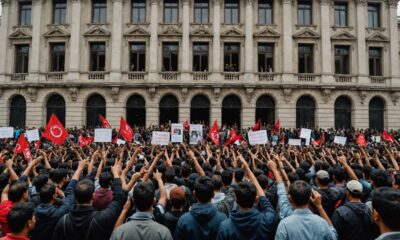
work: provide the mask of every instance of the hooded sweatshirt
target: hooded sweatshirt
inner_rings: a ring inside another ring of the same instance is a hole
[[[189,212],[184,214],[179,220],[176,227],[174,235],[174,239],[177,240],[191,239],[192,240],[211,240],[216,239],[217,233],[221,222],[226,219],[226,215],[218,211],[214,205],[209,204],[197,203],[199,204],[194,204]]]
[[[218,234],[217,239],[219,240],[226,239],[235,240],[244,239],[248,240],[265,239],[273,239],[273,231],[275,227],[275,212],[271,204],[268,199],[264,196],[259,198],[259,203],[257,207],[250,210],[233,211],[228,219],[224,220],[221,224]]]

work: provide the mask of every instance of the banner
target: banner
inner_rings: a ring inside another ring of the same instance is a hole
[[[345,145],[347,140],[347,137],[335,136],[334,139],[334,143],[338,144]]]
[[[0,127],[0,139],[3,138],[13,138],[14,136],[14,128],[12,127]]]
[[[301,146],[301,139],[289,139],[288,144],[294,146]]]
[[[26,131],[26,135],[27,139],[29,142],[36,141],[40,140],[39,132],[38,129],[34,129],[32,130],[28,130]]]
[[[170,132],[153,131],[152,133],[152,137],[151,144],[160,145],[168,145],[170,141]]]
[[[94,141],[97,142],[111,142],[112,138],[112,129],[108,128],[98,128],[96,129],[95,130],[95,136]]]
[[[203,130],[202,125],[196,124],[190,124],[189,137],[189,144],[194,145],[201,143],[203,139]]]
[[[248,136],[250,145],[265,144],[268,142],[267,133],[267,131],[266,130],[263,130],[259,131],[252,131],[248,132]]]
[[[182,143],[183,141],[183,128],[184,128],[183,124],[174,123],[172,124],[171,125],[171,142],[176,143]]]

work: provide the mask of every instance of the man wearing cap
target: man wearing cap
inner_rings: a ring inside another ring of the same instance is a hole
[[[372,220],[370,208],[366,204],[361,202],[363,187],[360,182],[355,180],[350,180],[346,185],[346,197],[348,202],[344,205],[335,210],[332,217],[332,222],[338,234],[338,239],[342,239],[363,240],[375,239],[379,234],[379,230]]]
[[[335,207],[337,203],[340,199],[341,194],[339,190],[338,189],[334,187],[330,187],[329,184],[331,182],[329,173],[324,170],[320,170],[316,173],[316,177],[315,182],[317,186],[317,191],[321,194],[322,198],[322,204],[324,209],[329,217],[331,218],[332,215],[335,209]]]

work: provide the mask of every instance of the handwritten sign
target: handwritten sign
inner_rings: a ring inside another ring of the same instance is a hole
[[[195,145],[201,143],[203,138],[203,132],[202,125],[196,124],[190,124],[189,143],[190,144]]]
[[[175,123],[171,124],[171,142],[176,143],[182,143],[183,141],[183,124],[180,124]]]
[[[302,128],[301,130],[300,137],[300,138],[309,139],[311,138],[311,129]]]
[[[39,132],[38,129],[34,129],[32,130],[28,130],[26,131],[26,135],[27,139],[29,142],[36,141],[40,140]]]
[[[112,129],[106,128],[99,128],[95,129],[95,135],[94,142],[111,142],[112,138]]]
[[[334,139],[334,143],[338,144],[345,145],[347,140],[347,137],[335,136]]]
[[[151,144],[160,145],[168,145],[170,140],[170,132],[153,131],[152,133],[152,137]]]
[[[260,131],[252,131],[248,132],[248,136],[250,145],[265,144],[268,142],[267,134],[266,130],[262,130]]]
[[[14,136],[14,128],[12,127],[1,127],[0,130],[0,139],[3,138],[13,138]]]
[[[301,139],[289,139],[288,144],[294,146],[301,146]]]

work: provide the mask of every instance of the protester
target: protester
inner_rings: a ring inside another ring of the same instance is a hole
[[[1,240],[29,240],[29,234],[33,228],[34,230],[35,224],[34,205],[30,203],[17,203],[10,211],[7,216],[7,220],[10,232],[4,237],[0,239]]]

